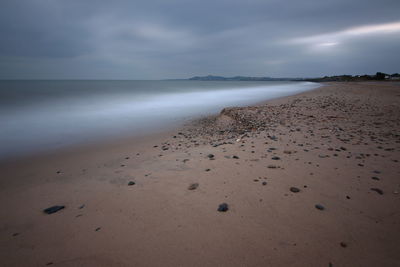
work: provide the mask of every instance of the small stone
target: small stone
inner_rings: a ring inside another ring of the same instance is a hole
[[[270,159],[274,160],[280,160],[280,157],[276,156],[275,156]]]
[[[207,157],[211,160],[212,160],[216,157],[212,154],[208,154]]]
[[[99,227],[94,230],[97,231],[98,231],[102,228],[100,227]]]
[[[232,158],[237,159],[239,159],[239,157],[235,155],[233,156],[232,157]]]
[[[319,210],[323,210],[326,208],[320,204],[316,204],[315,207],[315,208]]]
[[[188,190],[194,190],[198,188],[199,184],[197,183],[193,183],[189,185]]]
[[[262,183],[263,186],[267,185],[267,183],[268,182],[264,181]]]
[[[290,187],[290,191],[294,193],[296,193],[300,192],[300,189],[295,187]]]
[[[44,213],[49,214],[55,213],[66,207],[64,206],[53,206],[51,207],[50,207],[46,209],[43,210]]]
[[[206,172],[208,172],[212,169],[206,168],[208,169],[205,169]]]
[[[271,169],[275,169],[278,167],[275,165],[268,165],[267,167]]]
[[[133,181],[129,181],[128,184],[128,186],[131,186],[137,184]]]
[[[371,178],[374,180],[379,180],[381,179],[375,176]]]
[[[377,188],[371,188],[371,190],[376,192],[381,195],[383,195],[383,191],[381,189]]]
[[[220,212],[224,212],[228,211],[229,207],[228,209],[228,205],[227,203],[223,203],[219,205],[218,210]]]
[[[346,246],[348,245],[344,242],[340,242],[340,246],[344,248],[348,247]]]

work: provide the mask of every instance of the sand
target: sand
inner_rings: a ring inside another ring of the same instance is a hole
[[[383,83],[329,83],[316,90],[270,101],[251,107],[226,109],[218,116],[202,119],[175,131],[155,135],[81,147],[34,157],[0,163],[0,257],[2,266],[295,266],[400,266],[400,84]],[[65,205],[64,209],[49,215],[42,210],[54,205]],[[227,203],[229,209],[225,212],[216,211],[221,203]]]

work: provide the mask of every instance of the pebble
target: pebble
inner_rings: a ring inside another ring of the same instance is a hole
[[[228,209],[228,205],[227,203],[224,203],[220,204],[217,210],[220,212],[224,212],[228,211],[229,207]]]
[[[207,157],[211,160],[212,160],[216,157],[212,154],[208,154]]]
[[[267,183],[268,182],[264,181],[263,180],[262,185],[266,186],[264,185],[267,185]]]
[[[290,187],[290,191],[294,193],[296,193],[300,192],[300,189],[295,187]]]
[[[44,213],[49,214],[55,213],[66,207],[64,206],[59,206],[55,205],[57,206],[53,206],[43,210]]]
[[[374,191],[381,195],[383,195],[383,191],[381,189],[377,188],[371,188],[370,190]]]
[[[272,157],[272,160],[280,160],[280,157],[276,156]]]
[[[319,210],[323,210],[326,208],[320,204],[316,204],[315,207],[315,208]]]
[[[133,181],[129,181],[128,183],[128,187],[129,186],[135,185],[135,182]]]
[[[198,188],[199,184],[197,183],[193,183],[189,185],[188,190],[194,190]]]

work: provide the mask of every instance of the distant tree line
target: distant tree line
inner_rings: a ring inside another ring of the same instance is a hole
[[[374,75],[366,75],[368,74],[362,75],[354,75],[356,76],[348,75],[327,76],[319,78],[304,79],[304,80],[316,82],[320,82],[339,81],[359,81],[380,80],[400,80],[400,73],[388,74],[382,72],[378,72]]]

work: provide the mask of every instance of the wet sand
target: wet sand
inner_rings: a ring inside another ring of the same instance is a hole
[[[328,266],[400,266],[400,116],[400,84],[382,82],[378,83],[328,83],[324,87],[294,96],[277,99],[253,107],[224,109],[218,116],[204,118],[175,131],[147,137],[122,140],[112,143],[82,147],[12,162],[0,163],[0,255],[3,266]],[[64,205],[64,209],[49,215],[42,210],[55,205]],[[216,211],[221,203],[229,205],[226,212]]]

